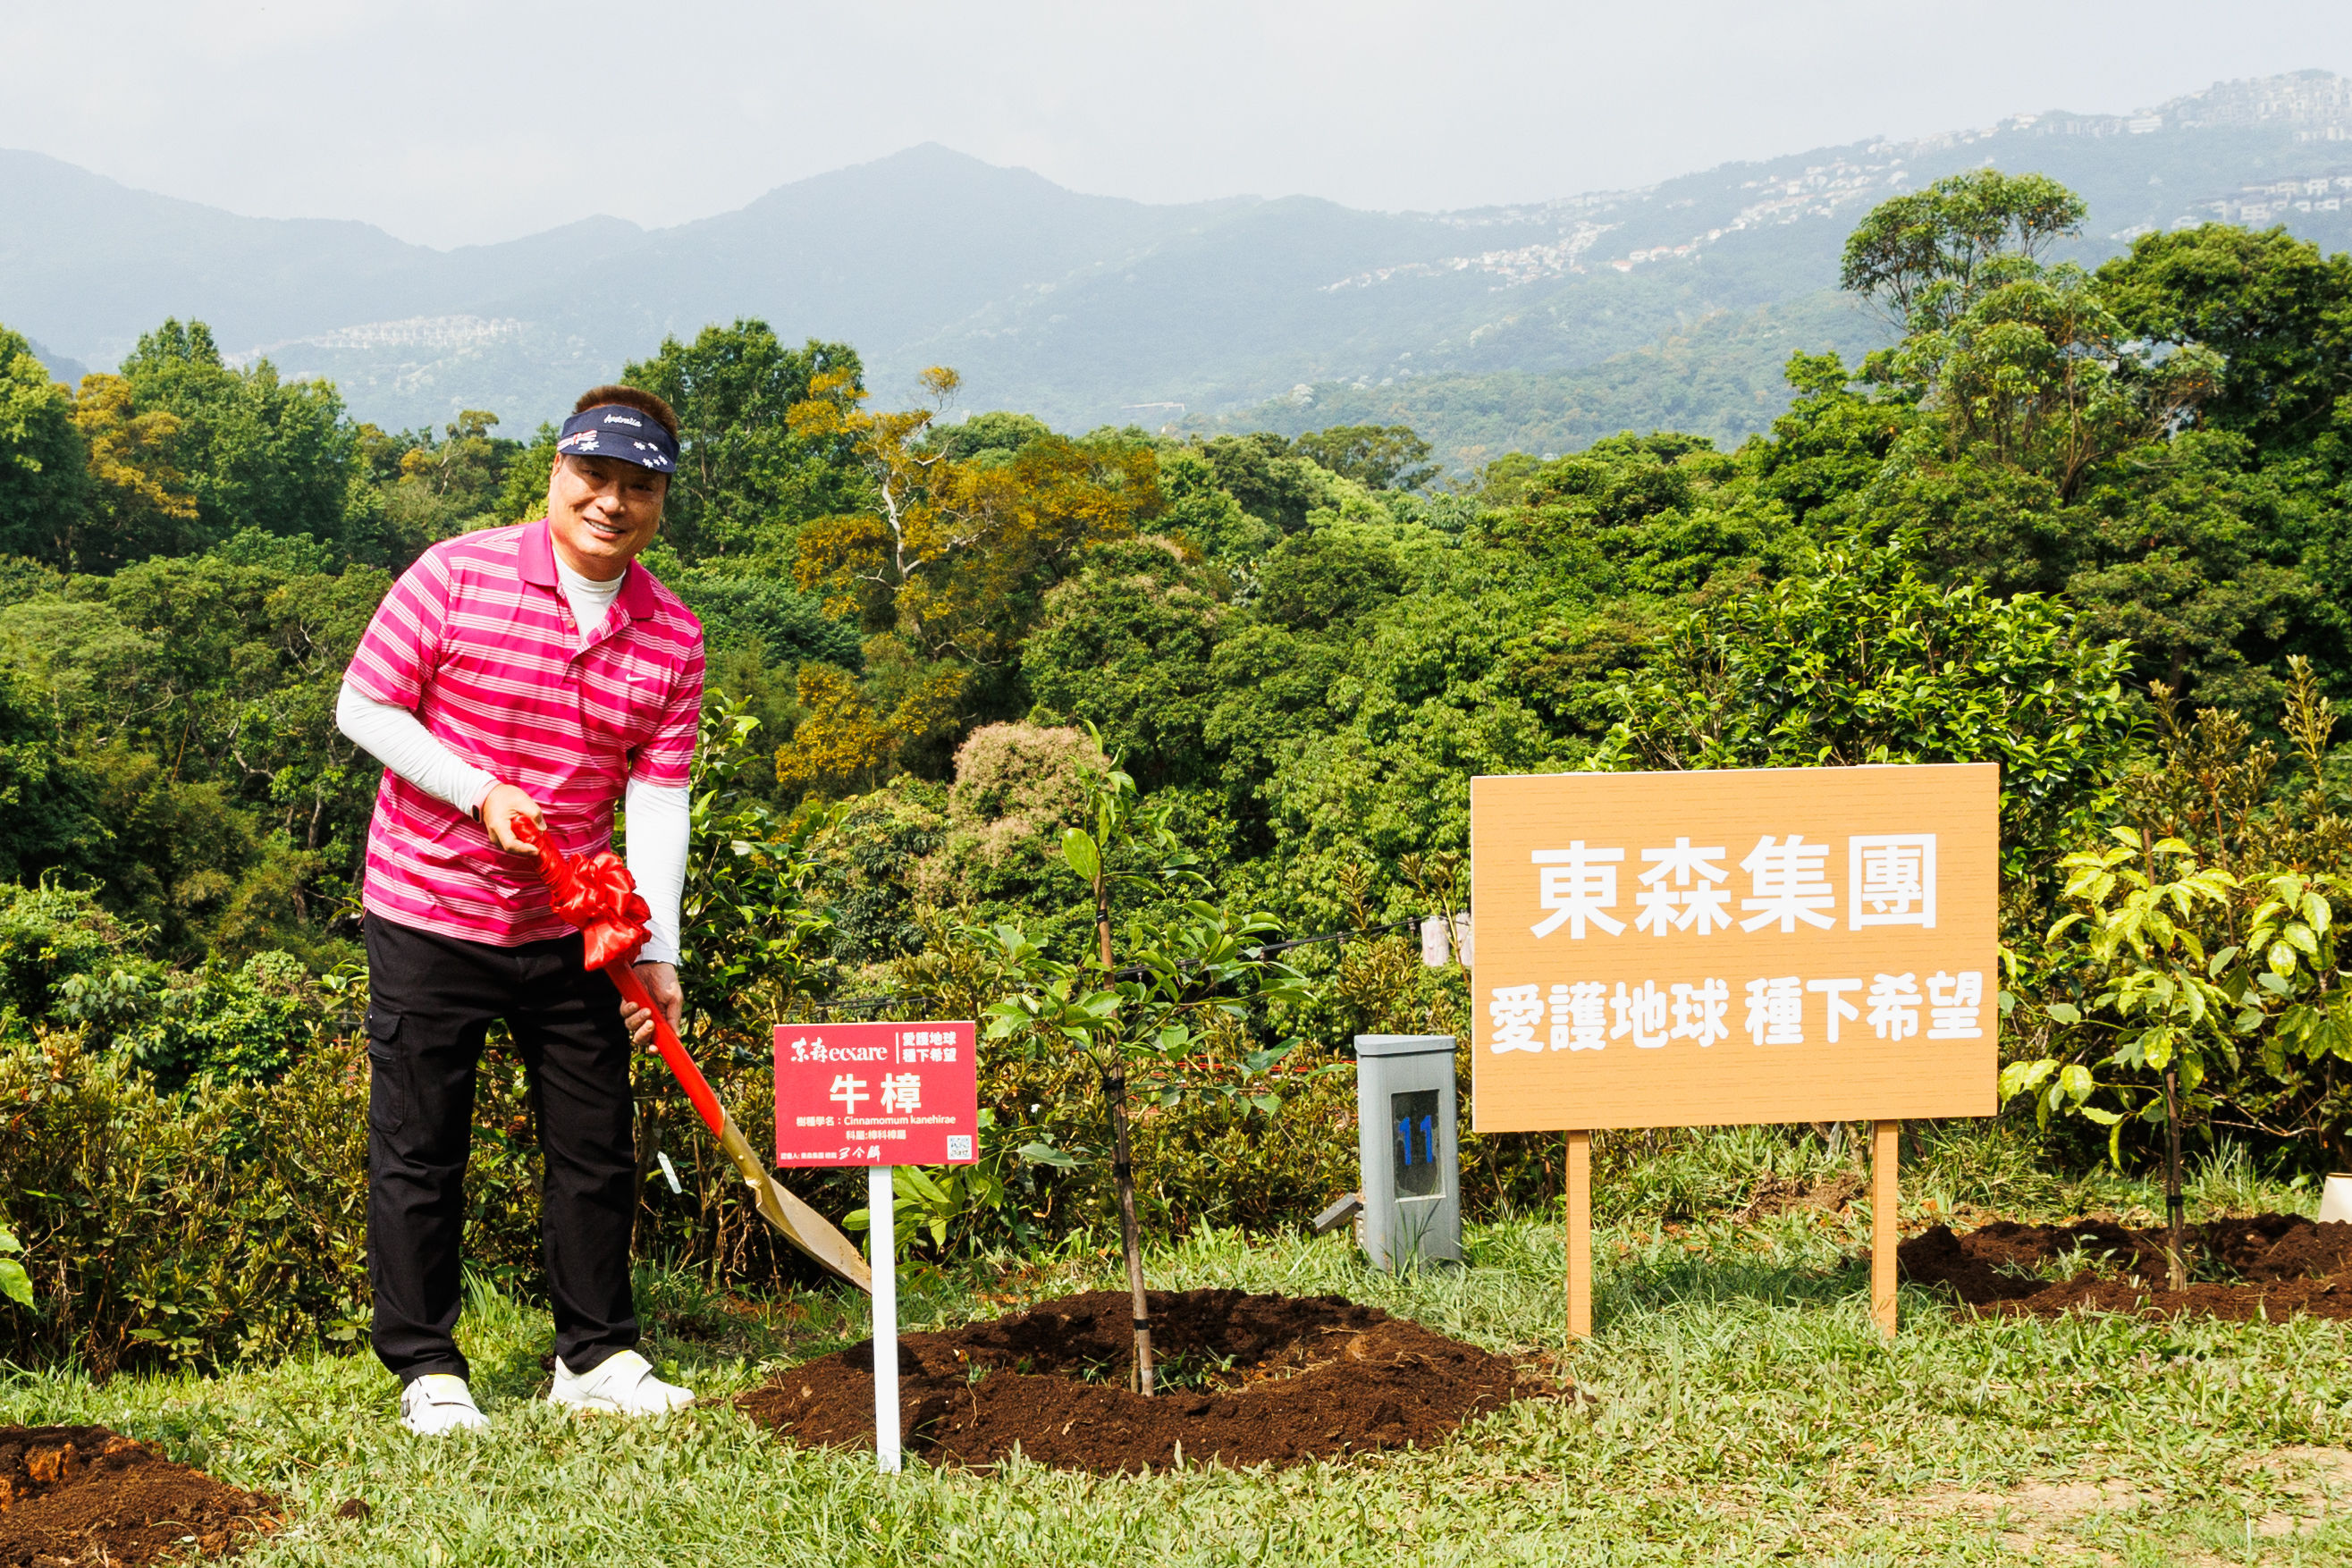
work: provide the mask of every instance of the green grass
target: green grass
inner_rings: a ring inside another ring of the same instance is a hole
[[[485,1439],[420,1443],[393,1426],[393,1382],[366,1357],[321,1355],[209,1377],[128,1376],[102,1385],[57,1372],[0,1379],[0,1421],[106,1423],[234,1481],[292,1499],[293,1523],[245,1555],[247,1564],[739,1564],[1611,1563],[2342,1563],[2352,1559],[2352,1346],[2339,1325],[1981,1321],[1906,1291],[1902,1336],[1890,1347],[1868,1322],[1863,1271],[1841,1262],[1866,1239],[1866,1211],[1796,1210],[1750,1226],[1721,1207],[1685,1222],[1627,1215],[1596,1234],[1597,1333],[1566,1362],[1585,1400],[1520,1404],[1426,1453],[1248,1475],[1210,1467],[1152,1479],[1106,1480],[1016,1466],[993,1476],[924,1468],[879,1479],[866,1456],[787,1448],[719,1403],[656,1427],[562,1416],[538,1402],[544,1315],[483,1290],[462,1331],[494,1429]],[[1196,1235],[1153,1258],[1153,1284],[1343,1293],[1500,1351],[1559,1346],[1562,1242],[1555,1224],[1524,1219],[1473,1228],[1467,1266],[1392,1278],[1366,1270],[1343,1242]],[[749,1388],[773,1369],[863,1336],[863,1310],[835,1295],[729,1304],[669,1276],[646,1278],[651,1356],[707,1394]],[[907,1327],[936,1326],[1115,1278],[1109,1257],[1075,1249],[1049,1267],[912,1272],[902,1297]],[[1820,1149],[1740,1132],[1701,1141],[1654,1178],[1685,1209],[1711,1155],[1716,1194],[1735,1194],[1740,1171],[1835,1173]],[[2001,1151],[1929,1142],[1912,1185],[1915,1223],[2026,1180]],[[2161,1204],[2144,1186],[2046,1183],[2037,1216],[2095,1211],[2147,1218]],[[2200,1175],[2204,1205],[2310,1208],[2308,1193],[2272,1186],[2227,1156]],[[364,1523],[330,1517],[354,1495],[374,1509]]]

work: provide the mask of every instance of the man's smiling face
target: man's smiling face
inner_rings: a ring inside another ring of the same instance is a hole
[[[658,531],[668,477],[620,458],[565,454],[559,457],[551,474],[547,501],[552,542],[563,563],[586,576],[604,581],[620,575],[634,558],[651,543]]]

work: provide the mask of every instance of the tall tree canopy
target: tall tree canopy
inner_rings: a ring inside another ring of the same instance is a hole
[[[2079,195],[2041,174],[2012,175],[1987,168],[1942,178],[1923,190],[1883,202],[1864,217],[1845,243],[1840,276],[1841,287],[1864,297],[1913,332],[1948,323],[1966,311],[1982,293],[2030,268],[2054,240],[2078,232],[2087,209]]]
[[[2268,451],[2307,445],[2340,420],[2343,399],[2352,395],[2352,255],[2323,256],[2315,246],[2277,228],[2257,234],[2228,225],[2210,225],[2139,237],[2127,254],[2099,268],[2100,289],[2124,331],[2174,349],[2200,348],[2221,356],[2218,384],[2198,409],[2201,422],[2245,434]]]
[[[55,382],[25,337],[0,325],[0,551],[47,561],[68,558],[93,491],[84,438],[75,421],[73,401],[66,388]]]
[[[665,398],[680,419],[680,466],[664,519],[669,546],[688,560],[788,552],[800,523],[854,506],[863,480],[846,437],[795,430],[788,416],[794,406],[809,399],[817,378],[845,389],[861,385],[862,366],[853,349],[812,339],[800,350],[786,349],[765,321],[740,318],[729,327],[706,326],[689,344],[667,337],[653,359],[628,364],[621,380]]]

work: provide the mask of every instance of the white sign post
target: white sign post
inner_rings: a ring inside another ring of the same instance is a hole
[[[973,1164],[979,1131],[976,1078],[977,1025],[969,1019],[779,1025],[774,1033],[778,1167],[866,1166],[867,1173],[877,1469],[887,1474],[901,1470],[893,1176],[896,1166]]]
[[[893,1167],[879,1165],[868,1167],[869,1265],[873,1280],[871,1309],[877,1471],[883,1474],[898,1473],[901,1468],[895,1257]]]

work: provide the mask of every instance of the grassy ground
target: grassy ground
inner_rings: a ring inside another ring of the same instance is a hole
[[[784,1447],[718,1403],[656,1427],[563,1417],[539,1402],[544,1317],[495,1296],[477,1300],[463,1331],[494,1431],[484,1439],[420,1443],[394,1427],[392,1383],[368,1358],[324,1355],[212,1377],[125,1377],[102,1386],[58,1373],[0,1379],[0,1422],[100,1422],[158,1442],[176,1458],[294,1500],[294,1522],[245,1556],[247,1564],[939,1564],[1842,1563],[2342,1563],[2352,1560],[2352,1370],[2344,1326],[1977,1320],[1906,1291],[1902,1336],[1887,1346],[1867,1321],[1864,1271],[1843,1262],[1867,1237],[1866,1208],[1744,1215],[1730,1196],[1832,1182],[1840,1165],[1817,1144],[1760,1131],[1727,1132],[1648,1163],[1616,1184],[1613,1219],[1596,1235],[1598,1332],[1566,1363],[1586,1400],[1525,1404],[1475,1424],[1434,1452],[1252,1475],[1212,1468],[1147,1479],[1103,1480],[1018,1467],[997,1476],[927,1469],[877,1479],[868,1457]],[[1558,1344],[1563,1246],[1556,1226],[1531,1220],[1474,1228],[1468,1267],[1395,1279],[1366,1271],[1342,1242],[1196,1237],[1154,1258],[1154,1284],[1349,1294],[1496,1350]],[[703,1393],[726,1394],[864,1333],[862,1310],[834,1297],[730,1304],[659,1277],[646,1280],[653,1356]],[[1906,1225],[1992,1202],[2012,1215],[2146,1212],[2151,1194],[2125,1183],[2067,1186],[1986,1143],[1936,1144],[1906,1182]],[[916,1276],[905,1289],[906,1325],[929,1327],[1112,1279],[1108,1258],[1088,1255],[1045,1266]],[[2311,1207],[2309,1192],[2266,1187],[2242,1161],[2203,1172],[2195,1212]],[[363,1523],[331,1517],[352,1496],[373,1505]]]

